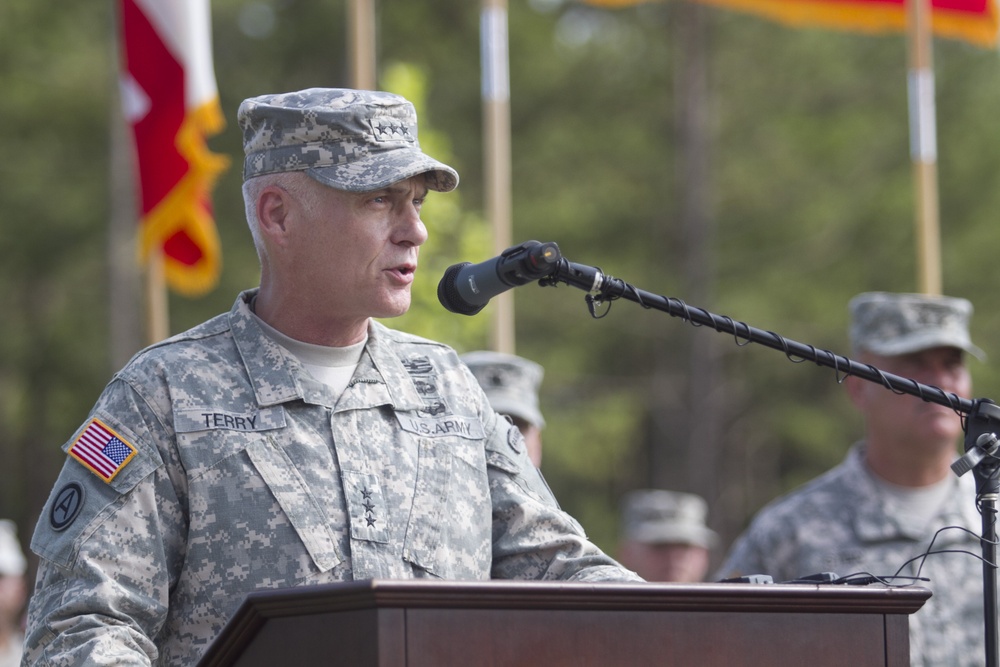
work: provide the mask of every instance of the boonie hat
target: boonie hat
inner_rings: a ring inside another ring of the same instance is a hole
[[[953,347],[961,349],[981,360],[985,359],[985,353],[972,343],[969,332],[969,321],[973,311],[972,303],[965,299],[944,296],[902,293],[870,292],[857,295],[848,303],[851,321],[849,335],[854,350],[866,350],[882,356],[893,356],[917,352],[937,347]]]
[[[644,489],[627,493],[622,502],[622,531],[626,540],[650,544],[684,544],[710,548],[718,542],[718,535],[706,526],[707,504],[703,498],[694,494],[656,489]]]
[[[493,408],[500,413],[520,418],[539,428],[544,428],[545,421],[539,408],[538,391],[545,371],[539,364],[515,355],[489,351],[478,351],[462,355],[461,359],[469,368],[483,389]]]
[[[445,193],[457,187],[459,176],[454,169],[421,152],[417,137],[417,116],[412,104],[400,96],[384,92],[343,89],[310,88],[302,91],[258,96],[244,100],[238,110],[238,120],[242,129],[245,154],[243,180],[266,174],[303,170],[312,178],[333,188],[354,192],[372,191],[424,173],[428,188]]]
[[[22,576],[26,570],[26,560],[17,538],[15,525],[11,520],[1,519],[0,524],[0,575],[7,576]]]

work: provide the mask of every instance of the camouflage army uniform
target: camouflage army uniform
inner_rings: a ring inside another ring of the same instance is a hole
[[[976,507],[973,475],[952,478],[953,489],[939,513],[927,526],[907,525],[904,512],[893,504],[900,502],[882,492],[871,479],[863,461],[864,444],[854,446],[843,463],[802,487],[765,507],[734,545],[719,575],[769,574],[777,583],[816,573],[831,572],[843,576],[863,571],[889,579],[908,559],[923,554],[938,528],[960,526],[977,535],[983,530]],[[914,583],[934,591],[932,597],[909,619],[911,664],[915,666],[959,667],[983,664],[985,654],[982,565],[976,557],[982,554],[978,539],[957,528],[938,534],[933,549],[963,550],[972,554],[933,554],[924,561],[919,575],[931,581]],[[902,568],[901,576],[915,576],[922,563],[919,559]],[[894,584],[907,585],[907,580],[893,580]]]
[[[473,377],[449,347],[371,324],[365,352],[347,389],[338,400],[260,330],[248,307],[253,290],[243,293],[230,312],[138,354],[107,386],[90,416],[116,435],[113,446],[126,454],[108,481],[73,458],[67,461],[36,529],[32,547],[42,560],[31,608],[25,657],[32,664],[193,664],[249,591],[372,578],[637,580],[588,541],[578,523],[560,510],[540,475],[527,459],[519,431],[492,411]],[[89,428],[90,420],[65,447],[69,451]]]

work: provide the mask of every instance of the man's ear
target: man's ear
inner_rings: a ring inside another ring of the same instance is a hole
[[[259,219],[261,233],[273,239],[278,239],[286,234],[289,212],[290,214],[291,199],[287,191],[275,185],[269,185],[261,190],[256,202],[258,221]]]

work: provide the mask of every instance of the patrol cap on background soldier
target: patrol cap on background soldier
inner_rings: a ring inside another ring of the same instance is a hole
[[[969,323],[973,310],[971,302],[962,298],[919,294],[876,292],[858,294],[848,304],[851,320],[849,335],[854,352],[866,351],[882,356],[896,356],[938,347],[955,347],[971,354],[979,360],[985,360],[985,353],[972,343],[969,332]]]
[[[20,576],[25,573],[27,564],[18,540],[14,523],[6,519],[0,519],[0,576]]]
[[[704,499],[695,494],[656,489],[635,490],[625,495],[622,502],[622,538],[619,548],[619,561],[649,581],[702,582],[708,570],[710,550],[718,543],[718,535],[704,524],[708,509]]]
[[[541,431],[546,424],[539,408],[538,391],[545,371],[539,364],[515,355],[489,351],[477,351],[462,355],[461,359],[470,369],[483,389],[493,407],[496,411],[509,417],[524,435],[529,457],[536,466],[540,466],[542,455]]]
[[[27,597],[27,585],[24,578],[27,567],[27,563],[16,534],[15,524],[3,518],[0,522],[0,667],[12,667],[20,663],[23,640],[21,632],[21,622],[24,605]]]

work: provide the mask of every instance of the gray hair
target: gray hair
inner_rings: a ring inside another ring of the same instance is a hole
[[[319,207],[318,188],[325,187],[309,177],[303,172],[280,172],[249,178],[243,184],[242,189],[246,218],[259,259],[263,263],[266,256],[266,248],[263,241],[260,229],[260,223],[257,213],[257,202],[261,193],[266,187],[273,186],[279,187],[289,193],[302,204],[307,211],[312,213]]]

